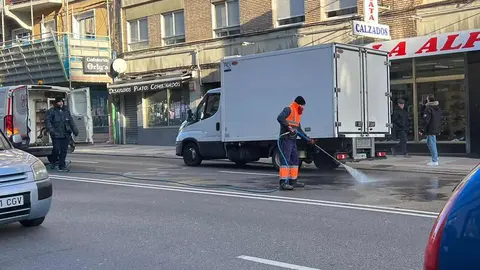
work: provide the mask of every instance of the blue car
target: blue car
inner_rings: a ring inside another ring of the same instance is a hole
[[[0,133],[0,224],[19,222],[24,226],[29,227],[34,227],[42,224],[51,207],[52,196],[53,192],[52,185],[48,172],[43,162],[36,157],[30,154],[14,148],[1,130]],[[23,140],[20,136],[15,135],[11,137],[14,142]]]
[[[440,213],[435,222],[429,237],[425,252],[424,265],[424,270],[476,270],[480,269],[480,165],[477,165],[455,188],[452,195]]]

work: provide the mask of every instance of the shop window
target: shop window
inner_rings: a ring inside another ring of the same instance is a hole
[[[331,18],[340,18],[355,15],[358,13],[357,0],[324,0],[322,8],[325,10],[325,17],[330,19]]]
[[[238,0],[227,0],[229,1],[222,2],[214,5],[214,30],[216,37],[222,37],[240,34],[240,25],[239,4]]]
[[[409,141],[414,141],[414,111],[413,107],[414,103],[413,96],[413,84],[399,84],[397,85],[391,85],[390,89],[392,96],[391,100],[392,104],[392,108],[391,115],[393,114],[393,110],[397,108],[397,100],[401,99],[405,100],[405,105],[404,109],[408,112],[409,117],[409,127],[407,135]],[[395,129],[392,129],[392,137],[387,139],[391,140],[398,140]]]
[[[91,106],[93,122],[93,130],[94,134],[99,133],[108,133],[108,124],[109,126],[108,117],[108,92],[104,91],[90,91],[91,99]]]
[[[408,59],[406,60],[399,60],[393,61],[391,62],[390,75],[391,80],[399,80],[412,79],[413,77],[413,70],[412,59]]]
[[[166,90],[150,93],[146,93],[145,99],[147,112],[146,113],[148,127],[180,126],[187,118],[187,112],[190,103],[189,96],[189,89],[176,89],[174,90]]]
[[[128,23],[128,31],[127,36],[128,40],[128,48],[130,51],[148,48],[149,44],[148,22],[147,18],[141,18],[141,19],[130,21]]]
[[[465,75],[465,59],[463,54],[452,54],[450,55],[445,55],[426,57],[421,57],[416,59],[416,74],[417,78],[428,77],[442,76],[461,75]]]
[[[425,101],[429,94],[433,94],[438,102],[442,112],[442,119],[441,134],[437,136],[437,140],[442,141],[448,141],[452,142],[465,141],[466,113],[466,96],[464,86],[464,80],[457,80],[453,81],[448,81],[425,83],[417,83],[417,99],[419,111],[419,123],[421,123]],[[424,137],[419,139],[424,140]]]
[[[164,36],[163,40],[165,45],[169,45],[181,43],[185,43],[185,32],[184,15],[184,11],[176,11],[178,12],[173,12],[163,15],[163,23],[164,27],[163,30]]]
[[[305,22],[305,8],[304,3],[306,2],[302,0],[276,0],[277,22],[277,26],[282,26],[294,24],[301,23]]]

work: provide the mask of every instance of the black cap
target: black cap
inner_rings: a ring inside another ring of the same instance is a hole
[[[397,102],[397,104],[405,104],[405,100],[403,99],[398,99]]]
[[[56,97],[55,99],[55,103],[62,102],[63,102],[63,97]]]
[[[301,96],[297,96],[294,101],[298,104],[301,105],[305,105],[306,103],[305,99]]]

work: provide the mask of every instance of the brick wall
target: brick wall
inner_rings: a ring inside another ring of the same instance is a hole
[[[148,23],[149,39],[149,43],[150,47],[157,47],[162,45],[162,39],[161,20],[161,16],[162,15],[158,14],[156,15],[152,15],[148,17]]]
[[[312,23],[317,22],[321,20],[321,1],[319,0],[305,0],[305,22],[308,23]]]
[[[388,11],[380,9],[379,23],[391,26],[390,27],[391,35],[392,39],[396,39],[412,37],[417,35],[415,20],[411,17],[416,14],[415,13],[414,7],[421,4],[422,0],[378,0],[379,5],[385,6],[389,6],[391,10]],[[358,0],[359,15],[363,15],[363,4],[364,0]]]
[[[265,30],[273,28],[272,5],[272,0],[240,0],[239,3],[241,30],[243,33],[250,32]]]
[[[185,11],[185,33],[187,42],[209,39],[213,38],[212,29],[212,5],[210,0],[184,0]]]

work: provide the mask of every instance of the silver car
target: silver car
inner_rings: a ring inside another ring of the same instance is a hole
[[[18,221],[24,226],[29,227],[33,227],[41,225],[50,209],[51,205],[53,191],[52,184],[45,166],[41,160],[34,156],[25,152],[13,148],[11,143],[7,139],[2,131],[0,131],[0,224],[10,223]],[[11,139],[15,143],[22,140],[21,136],[15,134]]]

